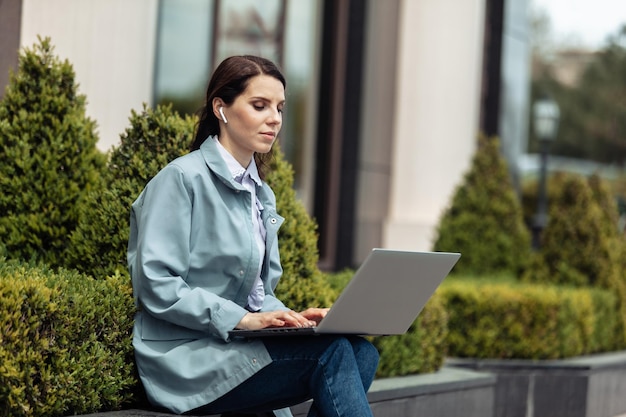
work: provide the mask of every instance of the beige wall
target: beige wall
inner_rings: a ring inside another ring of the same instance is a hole
[[[50,37],[56,53],[61,59],[68,59],[75,69],[80,94],[87,95],[87,114],[98,123],[99,140],[98,147],[104,151],[119,143],[119,136],[127,126],[131,109],[141,109],[143,101],[151,105],[156,23],[158,1],[152,0],[24,0],[21,24],[21,46],[30,47],[37,42],[37,36]]]
[[[391,146],[394,139],[394,118],[396,103],[396,74],[398,54],[398,25],[400,0],[368,1],[366,40],[362,105],[363,116],[361,119],[357,193],[353,263],[357,264],[363,261],[373,247],[381,247],[384,222],[388,214],[391,174]]]
[[[469,165],[475,146],[479,123],[480,94],[485,6],[484,0],[402,0],[400,4],[396,93],[392,144],[391,185],[388,216],[384,226],[383,247],[416,250],[431,250],[440,216]]]

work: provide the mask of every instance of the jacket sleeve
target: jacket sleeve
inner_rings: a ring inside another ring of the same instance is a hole
[[[155,318],[180,326],[218,336],[224,340],[228,340],[228,331],[233,329],[247,312],[244,308],[203,288],[192,288],[185,282],[190,262],[190,249],[191,215],[193,194],[190,187],[186,185],[183,173],[176,165],[169,165],[153,178],[133,206],[133,213],[131,217],[131,234],[130,245],[135,244],[136,248],[129,247],[129,264],[139,307]]]

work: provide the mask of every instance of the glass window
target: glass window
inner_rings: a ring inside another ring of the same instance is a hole
[[[285,15],[287,4],[287,0],[216,0],[215,43],[215,53],[213,61],[216,65],[228,56],[246,54],[262,56],[282,66],[284,32],[285,26]]]
[[[184,114],[194,114],[202,104],[209,75],[216,65],[228,56],[239,54],[250,54],[262,56],[272,60],[282,67],[287,79],[287,103],[284,115],[284,122],[280,137],[280,145],[288,161],[293,164],[295,173],[294,183],[297,193],[308,209],[312,207],[317,108],[318,74],[321,0],[160,0],[155,79],[155,104],[172,103],[176,110]]]
[[[154,87],[155,104],[173,103],[174,108],[184,114],[195,113],[202,104],[206,86],[211,69],[210,64],[214,0],[160,0],[159,5],[159,15],[157,39],[156,64]]]

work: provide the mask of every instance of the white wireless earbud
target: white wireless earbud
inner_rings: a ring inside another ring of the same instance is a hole
[[[228,122],[224,114],[223,109],[221,106],[219,109],[220,116],[221,114],[222,120],[225,122],[223,123],[228,123]]]

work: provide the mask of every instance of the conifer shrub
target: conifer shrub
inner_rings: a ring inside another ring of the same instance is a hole
[[[101,188],[101,172],[105,165],[106,157],[96,149],[97,136],[95,132],[96,124],[85,115],[85,97],[79,94],[73,69],[68,61],[62,61],[54,55],[50,39],[45,38],[31,48],[20,52],[17,72],[11,74],[4,98],[0,103],[0,196],[0,239],[8,256],[17,259],[33,259],[54,266],[63,265],[62,253],[69,243],[69,238],[78,221],[79,211],[86,192]]]
[[[620,230],[619,225],[620,216],[618,202],[609,184],[598,175],[593,175],[587,178],[595,201],[597,201],[601,210],[603,220],[602,226],[609,242],[611,264],[613,267],[612,272],[606,282],[606,288],[613,290],[618,295],[619,303],[619,312],[621,320],[621,330],[624,337],[617,348],[622,348],[626,347],[626,235]]]
[[[530,234],[524,223],[521,204],[516,194],[504,159],[500,152],[498,139],[480,135],[478,142],[478,146],[469,171],[465,174],[463,182],[457,187],[450,205],[442,215],[437,230],[437,237],[433,247],[435,251],[461,252],[462,256],[454,269],[454,273],[465,274],[520,273],[525,266],[530,254]]]
[[[277,296],[285,302],[289,308],[300,311],[309,307],[329,307],[333,294],[317,265],[319,258],[319,254],[317,246],[317,224],[308,214],[302,203],[298,200],[293,187],[293,169],[278,146],[275,146],[270,172],[267,178],[267,182],[274,191],[277,199],[277,211],[286,219],[279,230],[279,239],[281,262],[283,269],[283,275],[276,290]]]
[[[131,341],[132,321],[134,310],[130,287],[125,279],[119,275],[96,281],[76,272],[60,269],[55,272],[46,267],[22,264],[0,258],[0,373],[0,416],[20,416],[49,417],[89,413],[101,410],[118,409],[132,399],[137,388]]]
[[[126,253],[129,235],[130,206],[151,178],[162,168],[175,158],[186,153],[192,140],[195,119],[188,116],[182,117],[172,110],[171,105],[159,106],[154,110],[144,105],[141,112],[131,111],[130,125],[121,136],[120,146],[112,149],[105,176],[106,187],[89,193],[80,215],[78,224],[71,236],[71,245],[65,256],[68,267],[72,267],[97,278],[102,278],[117,272],[127,274]]]
[[[610,283],[618,283],[622,285],[626,284],[626,235],[619,228],[620,213],[619,212],[618,201],[607,181],[597,175],[593,175],[588,178],[588,183],[591,189],[594,200],[598,203],[602,216],[602,222],[603,234],[610,240],[609,247],[611,250],[611,262],[614,267],[614,272],[610,277],[608,281],[608,286],[614,288]],[[623,298],[626,303],[626,296]]]
[[[616,270],[614,251],[611,246],[612,241],[607,234],[610,227],[607,223],[608,217],[604,216],[591,188],[585,178],[576,174],[558,173],[552,177],[550,184],[549,216],[548,222],[541,236],[541,243],[538,259],[524,274],[523,280],[573,285],[595,285],[606,288]]]
[[[617,201],[607,181],[603,180],[598,174],[593,174],[587,178],[594,200],[598,203],[604,218],[603,225],[607,230],[605,232],[610,238],[621,237],[618,228],[619,218],[619,214]]]
[[[587,178],[581,175],[568,173],[557,173],[549,180],[549,219],[542,236],[540,249],[533,262],[523,276],[523,281],[550,282],[580,286],[592,286],[608,289],[618,295],[618,304],[616,313],[620,319],[618,333],[623,336],[617,341],[615,349],[626,347],[626,241],[624,235],[619,232],[618,227],[619,216],[617,204],[607,183],[595,174]]]
[[[137,181],[141,191],[147,182],[172,160],[187,153],[193,138],[196,118],[188,115],[182,116],[173,109],[171,104],[165,105],[160,105],[153,109],[144,104],[141,112],[131,111],[130,125],[121,136],[120,145],[112,150],[107,172],[107,182],[110,186],[114,186],[116,181],[129,178]]]
[[[96,279],[103,279],[110,275],[118,273],[127,275],[126,249],[128,244],[129,230],[130,206],[137,195],[137,181],[130,179],[121,179],[111,188],[89,193],[81,211],[77,227],[71,235],[70,244],[65,256],[65,263],[66,267],[75,269]]]

